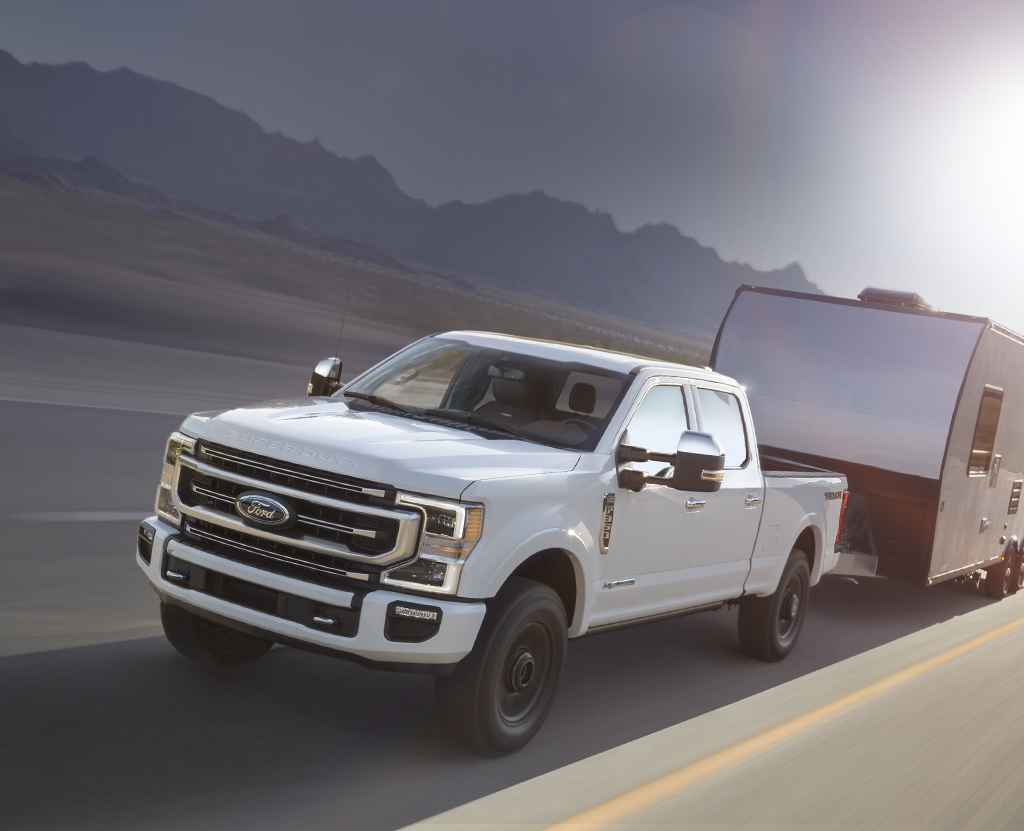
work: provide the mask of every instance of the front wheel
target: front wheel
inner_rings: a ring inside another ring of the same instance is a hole
[[[454,675],[437,677],[435,688],[438,711],[443,723],[456,738],[483,755],[497,756],[518,750],[533,738],[545,720],[554,701],[565,662],[567,635],[567,626],[564,608],[557,594],[547,586],[525,578],[511,577],[490,603],[474,649],[458,666]]]
[[[169,642],[184,657],[202,663],[226,666],[235,666],[252,662],[263,656],[274,645],[271,641],[233,629],[202,617],[179,607],[161,602],[160,613],[163,630]]]
[[[742,651],[750,656],[771,662],[779,661],[788,655],[795,646],[805,617],[810,585],[810,569],[807,555],[799,549],[793,549],[775,593],[767,597],[745,597],[740,601],[739,624],[739,638]]]

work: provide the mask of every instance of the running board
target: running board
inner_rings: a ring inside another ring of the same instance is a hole
[[[635,619],[604,624],[589,628],[581,637],[627,628],[640,625],[698,613],[720,609],[731,601],[720,601],[713,603],[685,609],[666,612]]]

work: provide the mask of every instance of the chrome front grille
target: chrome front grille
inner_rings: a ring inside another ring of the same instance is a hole
[[[337,481],[334,475],[284,462],[279,470],[265,458],[239,452],[235,461],[227,461],[232,454],[216,448],[216,462],[210,445],[204,445],[195,456],[181,455],[175,468],[173,491],[175,504],[184,517],[186,535],[254,556],[318,571],[324,574],[353,576],[353,572],[367,573],[367,566],[386,566],[413,558],[419,549],[422,520],[417,511],[394,507],[394,489],[355,480]],[[243,519],[235,510],[236,500],[244,494],[253,492],[286,501],[294,518],[279,528]]]
[[[399,532],[399,519],[364,514],[356,509],[344,510],[304,500],[290,500],[298,512],[296,522],[303,533],[321,539],[343,544],[352,551],[362,554],[377,555],[385,553],[393,548]],[[253,489],[221,477],[190,471],[182,485],[187,491],[187,501],[236,517],[235,502],[243,494]]]

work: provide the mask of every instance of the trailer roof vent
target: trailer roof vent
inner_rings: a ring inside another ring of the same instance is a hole
[[[914,293],[871,287],[867,287],[857,296],[860,301],[916,308],[930,311],[934,308],[918,294]]]

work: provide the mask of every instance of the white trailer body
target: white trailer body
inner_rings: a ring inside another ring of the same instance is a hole
[[[851,494],[846,516],[847,544],[840,570],[934,583],[1001,564],[1016,554],[1024,523],[1018,508],[1024,471],[1024,339],[991,320],[884,302],[870,302],[741,286],[720,327],[711,360],[714,370],[736,378],[746,389],[762,453],[843,472],[848,477]]]

